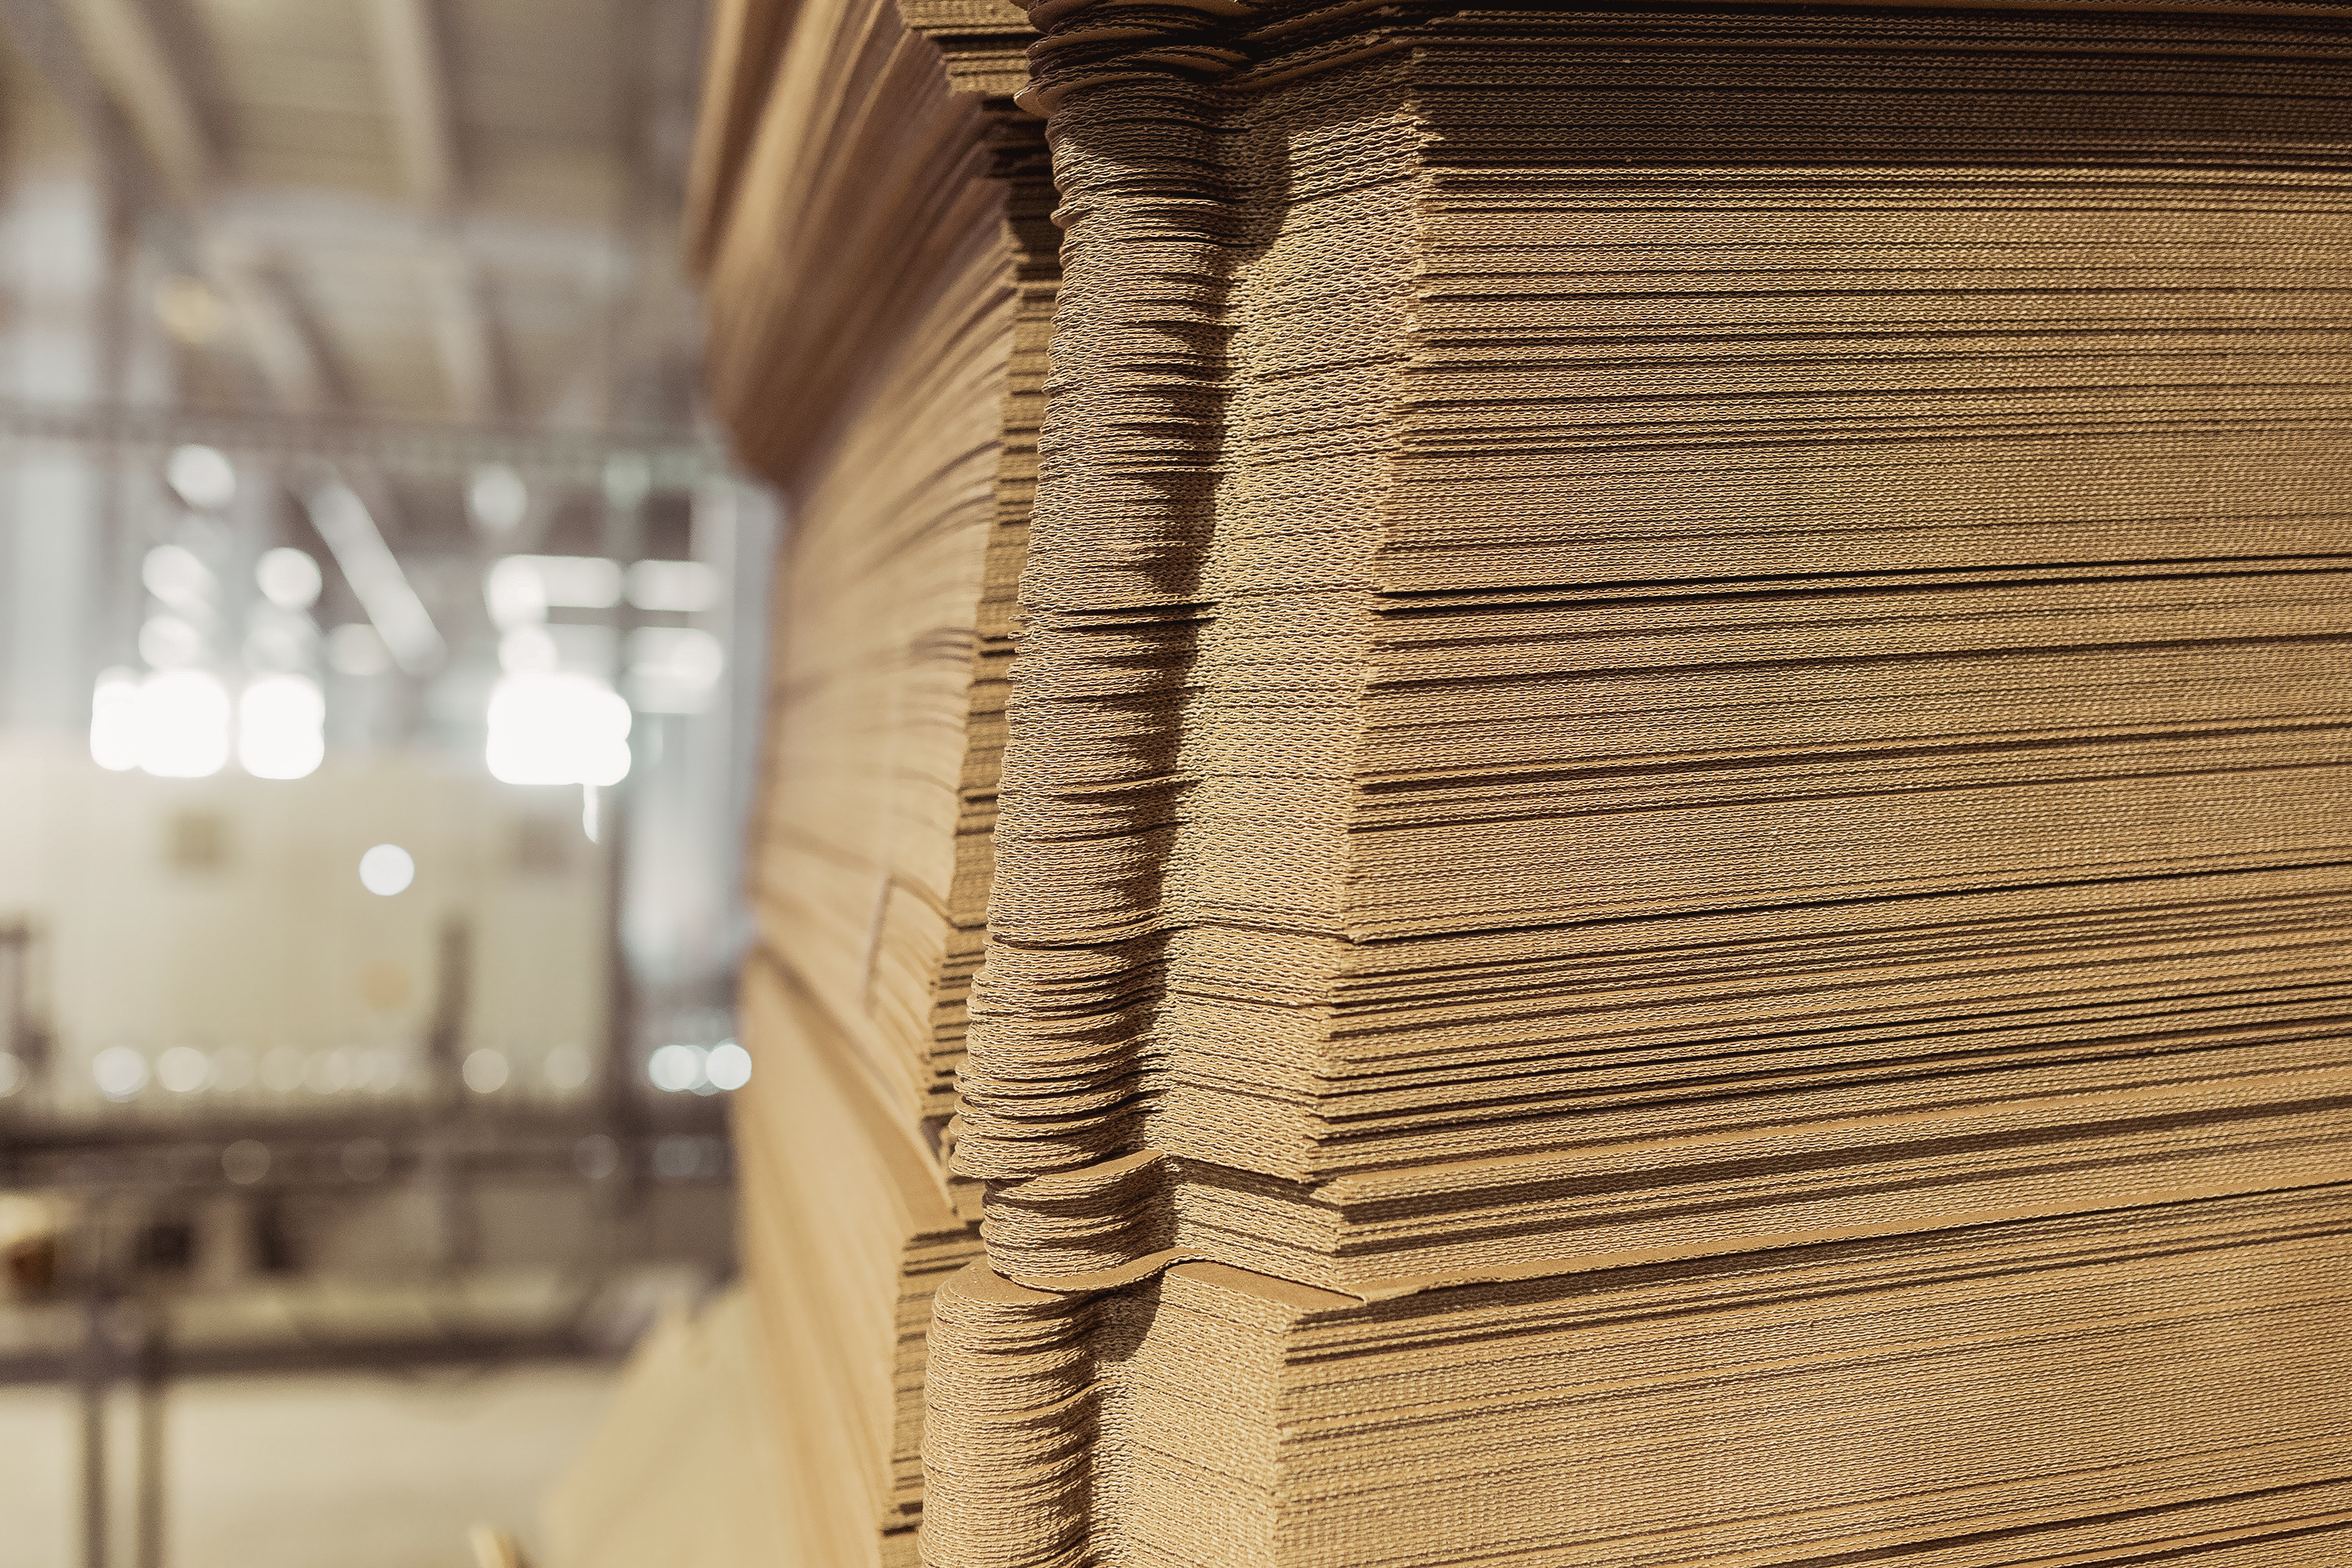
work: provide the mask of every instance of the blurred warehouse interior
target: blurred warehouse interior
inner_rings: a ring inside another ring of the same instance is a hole
[[[20,1561],[204,1567],[183,1494],[204,1399],[166,1415],[167,1390],[228,1376],[335,1376],[609,1356],[669,1301],[703,1294],[733,1268],[726,1094],[750,1069],[732,1040],[743,822],[753,782],[773,502],[738,475],[698,409],[698,318],[678,263],[677,226],[700,58],[699,0],[0,0],[0,1385],[70,1398],[74,1484],[34,1538],[71,1542]]]

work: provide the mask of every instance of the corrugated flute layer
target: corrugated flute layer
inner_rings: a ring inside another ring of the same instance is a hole
[[[1377,58],[1251,90],[1286,53],[1210,85],[1133,74],[1064,91],[1053,124],[1067,266],[997,843],[998,881],[958,1163],[992,1183],[991,1254],[1023,1279],[1118,1268],[1168,1245],[1223,1258],[1266,1226],[1335,1237],[1333,1285],[1483,1267],[1365,1231],[1347,1206],[1452,1202],[1509,1154],[1548,1187],[1600,1149],[1690,1139],[1695,1152],[1821,1122],[1873,1149],[2032,1131],[2098,1142],[2117,1112],[2066,1131],[2072,1096],[2231,1121],[2336,1099],[2352,830],[2343,769],[2352,701],[2346,485],[2347,89],[2341,30],[2307,24],[1736,14],[1459,18],[1376,34]]]
[[[2352,902],[2352,37],[2328,16],[2037,11],[1115,6],[1051,0],[1024,103],[1049,110],[1066,260],[956,1165],[985,1182],[988,1265],[942,1289],[932,1350],[930,1563],[1808,1563],[1892,1552],[1916,1563],[2323,1562],[2343,1551],[2342,1330],[2314,1307],[2340,1279],[2352,1098],[2344,916]],[[1611,1305],[1622,1371],[1581,1383],[1594,1340],[1540,1302]],[[1769,1317],[1763,1339],[1693,1341],[1692,1313]],[[1304,1317],[1216,1300],[1328,1290]]]
[[[2258,1197],[1953,1232],[1930,1249],[1881,1240],[1423,1293],[1374,1306],[1214,1264],[1186,1262],[1127,1289],[1074,1298],[1025,1289],[975,1263],[941,1287],[935,1306],[923,1553],[933,1564],[1163,1564],[1352,1568],[1370,1563],[1546,1563],[1588,1568],[1892,1563],[1932,1568],[2331,1568],[2352,1539],[2351,1411],[2338,1393],[2352,1345],[2338,1303],[2352,1277],[2352,1194]]]

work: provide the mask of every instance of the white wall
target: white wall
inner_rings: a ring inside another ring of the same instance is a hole
[[[577,791],[515,789],[478,774],[401,758],[329,763],[306,780],[276,783],[233,773],[189,782],[102,771],[71,742],[17,736],[0,738],[0,921],[28,916],[44,931],[63,1084],[76,1104],[99,1105],[89,1065],[98,1051],[125,1044],[153,1058],[172,1046],[240,1047],[257,1061],[272,1050],[394,1052],[413,1063],[432,1019],[439,931],[452,915],[469,924],[474,943],[466,1048],[500,1048],[516,1068],[509,1093],[534,1091],[549,1048],[572,1044],[595,1057],[604,1018],[604,857],[579,833]],[[377,842],[399,843],[416,858],[415,884],[391,899],[367,893],[356,875],[362,852]],[[218,819],[226,854],[214,870],[181,869],[171,858],[174,819],[188,813]],[[551,874],[517,864],[523,819],[537,815],[562,845],[563,863]],[[143,1100],[166,1103],[173,1096],[151,1087]]]

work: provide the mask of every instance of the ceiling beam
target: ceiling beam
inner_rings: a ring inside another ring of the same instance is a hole
[[[324,412],[341,401],[343,384],[315,326],[281,276],[261,258],[237,247],[213,247],[209,271],[240,319],[246,341],[278,405],[290,412],[308,415]]]
[[[373,0],[370,7],[379,76],[392,112],[396,144],[403,171],[413,196],[430,212],[444,213],[456,205],[461,183],[457,136],[439,30],[431,0]]]
[[[616,272],[626,272],[637,265],[633,251],[609,227],[491,213],[420,214],[415,208],[349,193],[240,187],[221,190],[205,214],[208,231],[263,248],[329,258],[344,254],[428,256],[454,245],[481,264],[505,274],[570,279],[583,286],[598,286]]]
[[[392,112],[395,143],[410,193],[436,229],[453,219],[462,194],[460,150],[444,39],[433,0],[370,0],[378,73]],[[453,404],[461,418],[491,421],[506,412],[501,354],[478,265],[461,246],[446,240],[431,246],[423,258],[424,279],[436,343]]]
[[[478,422],[494,421],[508,413],[503,355],[481,271],[472,258],[453,244],[424,258],[424,279],[435,342],[453,405],[460,417]]]
[[[69,10],[92,68],[134,131],[144,151],[174,195],[190,205],[199,204],[219,178],[219,166],[192,92],[146,12],[133,0],[73,0]]]
[[[486,276],[569,279],[586,297],[585,312],[596,315],[644,269],[636,247],[606,226],[461,211],[462,165],[446,45],[434,0],[367,0],[377,34],[377,57],[415,203],[398,205],[349,194],[235,188],[201,126],[195,97],[141,0],[0,0],[0,22],[70,102],[125,192],[152,191],[169,200],[136,201],[147,237],[175,268],[205,276],[232,304],[244,345],[275,396],[297,412],[333,407],[339,391],[316,329],[291,298],[281,276],[253,258],[331,266],[339,254],[404,255],[414,259],[436,351],[456,415],[474,424],[499,423],[516,416],[518,395]],[[601,426],[610,409],[586,411]]]
[[[464,253],[452,248],[425,258],[424,268],[436,341],[453,403],[460,417],[473,423],[494,423],[505,414],[508,403],[504,367],[478,269]]]
[[[0,27],[75,121],[89,144],[105,184],[120,195],[152,190],[157,183],[153,167],[109,102],[106,89],[91,68],[89,51],[77,26],[55,0],[0,0]]]
[[[189,89],[140,0],[46,0],[63,13],[80,58],[46,59],[45,68],[54,78],[101,86],[116,115],[130,125],[144,164],[167,197],[180,238],[171,263],[203,274],[228,300],[242,329],[242,336],[273,395],[291,412],[317,412],[331,405],[338,390],[315,332],[278,277],[261,265],[254,247],[215,243],[207,219],[222,176]],[[37,21],[45,0],[9,0],[26,31]],[[94,135],[103,133],[106,116],[94,110],[84,117]]]

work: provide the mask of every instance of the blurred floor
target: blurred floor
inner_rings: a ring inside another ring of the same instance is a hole
[[[604,1364],[516,1366],[490,1373],[198,1378],[173,1384],[168,1406],[168,1568],[473,1568],[465,1531],[478,1520],[514,1531],[528,1550],[536,1542],[539,1502],[604,1410],[616,1373]],[[0,1388],[0,1568],[79,1568],[78,1430],[71,1392],[50,1387]],[[110,1423],[118,1478],[127,1478],[134,1413],[127,1397],[114,1401]],[[117,1498],[116,1562],[131,1561],[128,1498]]]

